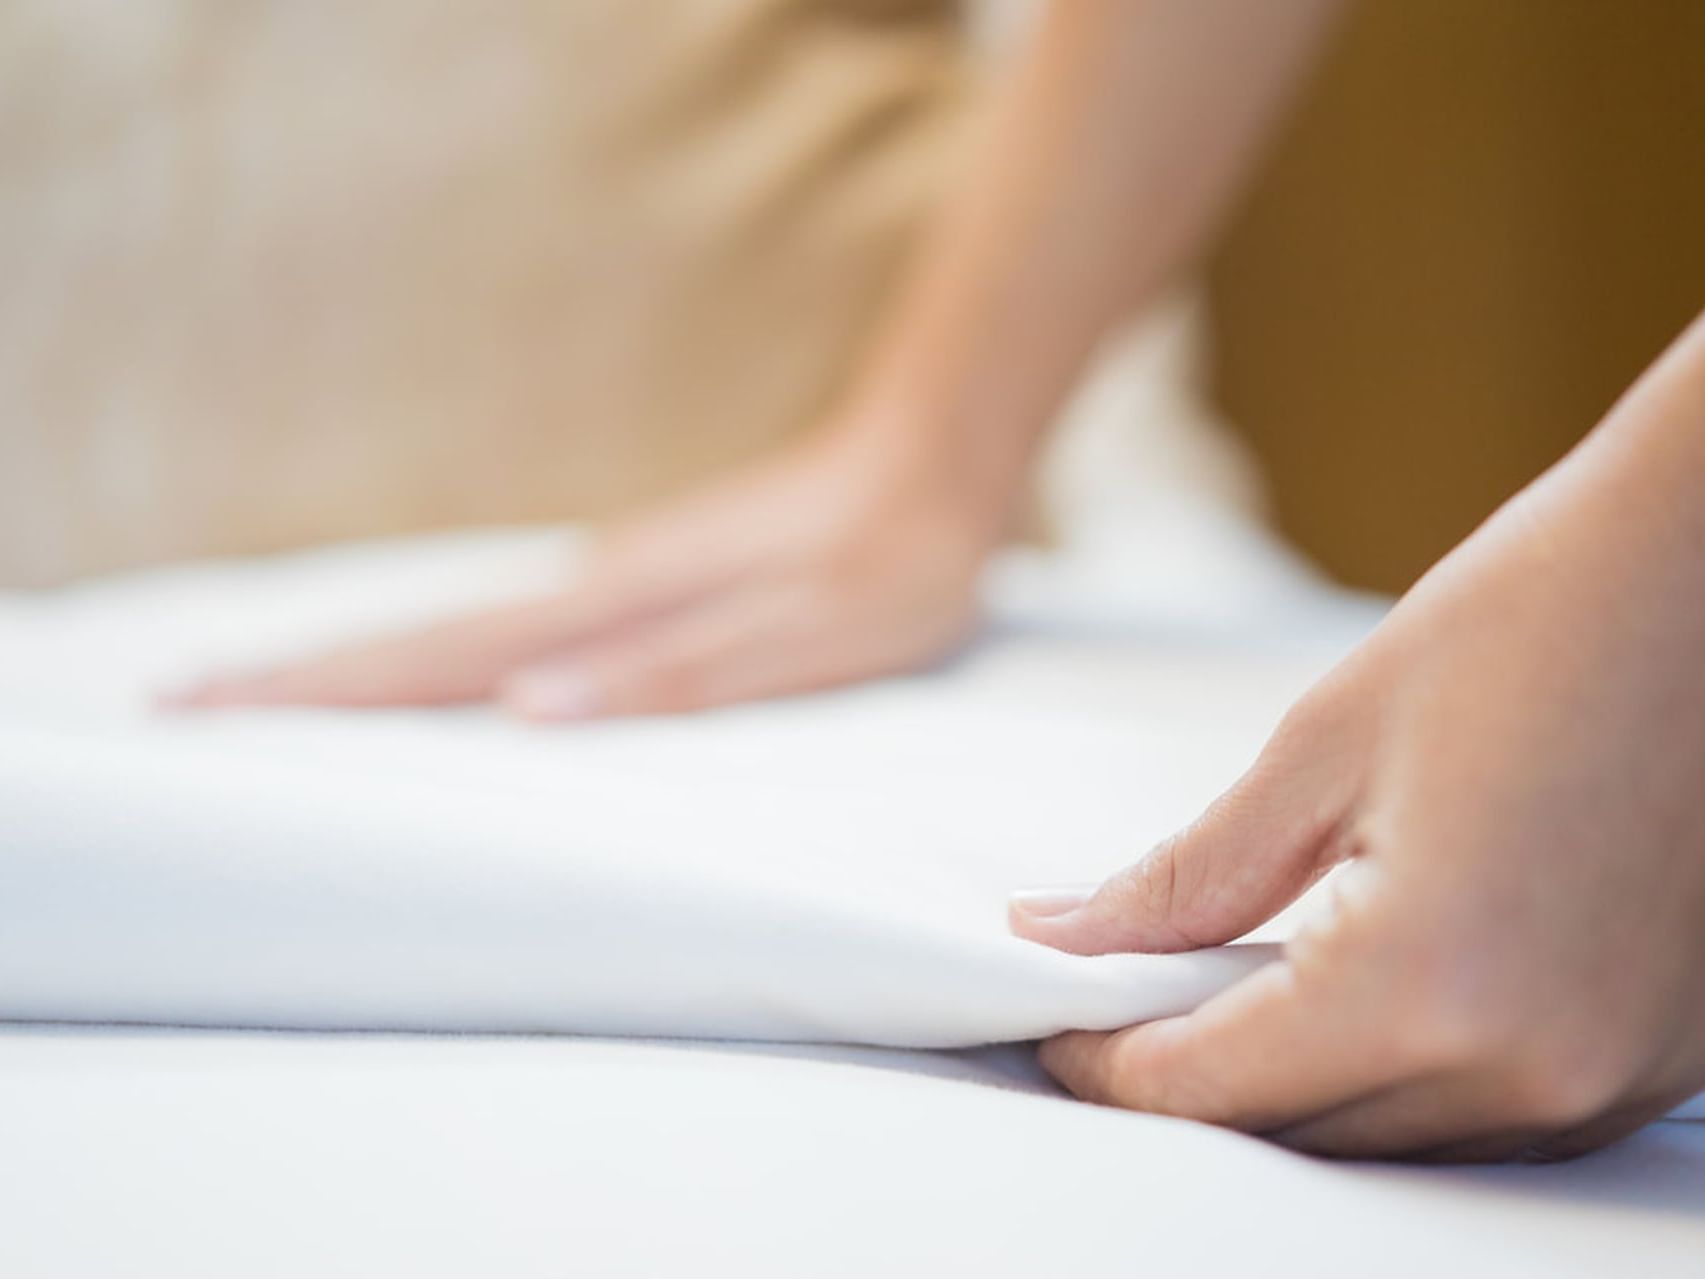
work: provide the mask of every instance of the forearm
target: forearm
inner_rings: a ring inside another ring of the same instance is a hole
[[[1051,4],[1001,92],[964,180],[941,214],[856,390],[862,415],[907,441],[976,469],[993,489],[1011,489],[1033,445],[1105,332],[1176,274],[1203,245],[1226,209],[1340,0],[1068,0]]]

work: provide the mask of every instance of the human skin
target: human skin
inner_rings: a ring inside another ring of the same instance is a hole
[[[1316,1154],[1470,1160],[1574,1155],[1612,1142],[1705,1087],[1705,502],[1705,319],[1698,320],[1574,454],[1508,504],[1408,592],[1380,629],[1295,705],[1252,768],[1193,825],[1087,896],[1048,891],[1015,897],[1011,924],[1020,935],[1076,954],[1180,950],[1230,941],[1274,913],[1330,868],[1344,863],[1329,910],[1285,947],[1283,957],[1189,1015],[1110,1033],[1070,1032],[1043,1045],[1043,1064],[1082,1098],[1234,1126]]]
[[[179,707],[297,704],[376,706],[495,701],[517,714],[542,721],[680,712],[804,691],[919,667],[955,648],[975,627],[978,573],[990,552],[1010,533],[1036,442],[1106,331],[1167,282],[1206,243],[1336,8],[1336,0],[1215,0],[1079,0],[1051,6],[996,98],[980,142],[845,401],[801,443],[685,498],[602,529],[584,569],[566,590],[406,634],[364,641],[281,668],[212,679],[168,699]]]

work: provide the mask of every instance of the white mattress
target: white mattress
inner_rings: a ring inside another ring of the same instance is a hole
[[[539,735],[477,716],[254,716],[163,726],[138,713],[140,690],[202,666],[515,589],[556,571],[556,538],[523,533],[192,570],[0,604],[0,1014],[90,1026],[11,1025],[0,1036],[0,1275],[1056,1273],[1073,1266],[1337,1273],[1698,1274],[1705,1251],[1705,1126],[1671,1119],[1608,1152],[1566,1167],[1428,1171],[1322,1166],[1228,1133],[1077,1105],[1052,1093],[1023,1046],[953,1052],[554,1037],[121,1029],[117,1021],[385,1029],[505,1029],[965,1044],[1188,1007],[1250,960],[1248,954],[1098,962],[1051,955],[1003,936],[1000,905],[1010,887],[1095,878],[1192,813],[1247,761],[1287,700],[1370,622],[1369,607],[1328,591],[1246,529],[1199,511],[1150,512],[1164,526],[1052,560],[1008,561],[990,585],[997,623],[976,652],[922,679],[701,719]]]

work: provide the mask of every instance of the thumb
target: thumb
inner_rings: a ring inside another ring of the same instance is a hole
[[[1010,927],[1021,937],[1071,953],[1090,955],[1132,951],[1175,952],[1231,942],[1292,902],[1341,856],[1341,833],[1353,790],[1346,773],[1281,731],[1253,768],[1190,825],[1093,890],[1041,890],[1014,894],[1009,907]]]

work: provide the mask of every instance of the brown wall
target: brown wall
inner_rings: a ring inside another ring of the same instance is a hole
[[[1269,466],[1281,524],[1336,574],[1358,584],[1400,589],[1508,494],[1572,445],[1661,346],[1705,305],[1705,0],[1364,0],[1352,13],[1213,266],[1220,395]]]

